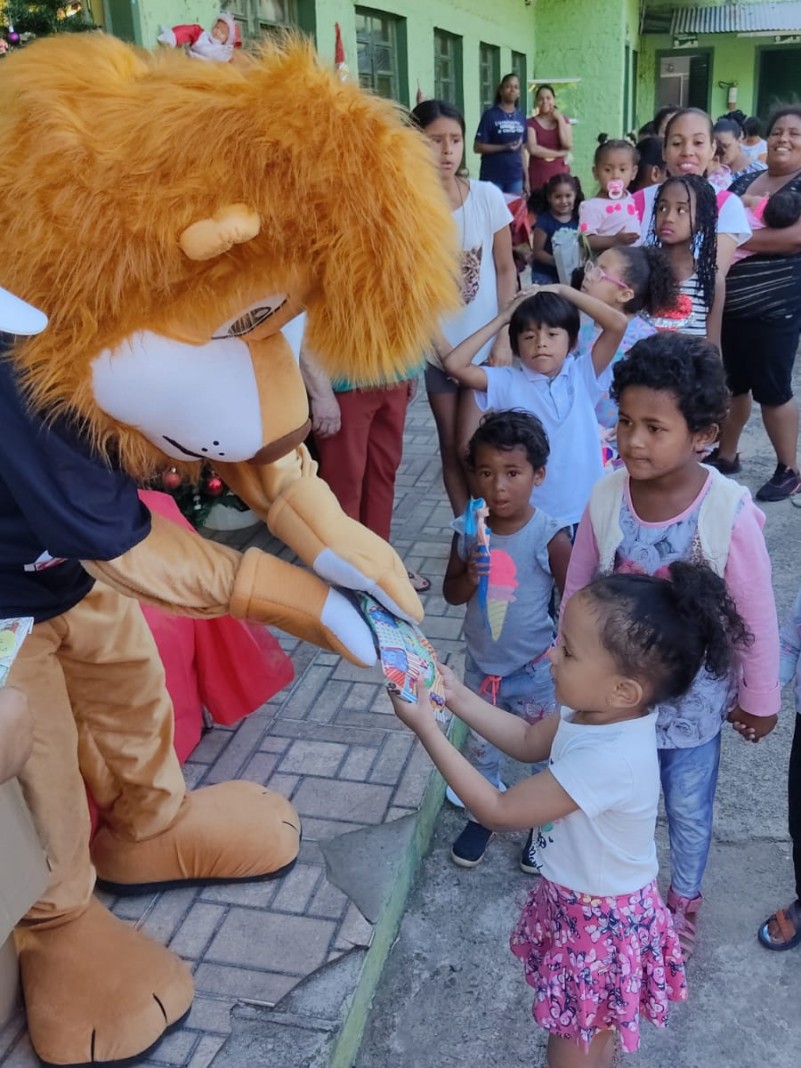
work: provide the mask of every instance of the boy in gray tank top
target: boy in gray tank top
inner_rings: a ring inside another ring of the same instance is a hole
[[[493,704],[533,722],[557,709],[547,652],[556,631],[550,609],[555,585],[561,593],[572,546],[564,524],[538,510],[530,503],[531,492],[542,482],[549,453],[547,437],[540,421],[521,409],[488,414],[484,419],[468,445],[468,462],[476,493],[484,498],[489,509],[487,524],[490,531],[489,553],[472,537],[465,536],[463,520],[454,520],[455,533],[442,591],[449,604],[467,604],[464,628],[466,646],[465,685]],[[452,860],[462,867],[474,867],[483,857],[493,834],[471,817],[452,847]],[[471,730],[465,753],[472,764],[496,787],[500,786],[501,753]],[[522,870],[537,873],[536,850],[539,829],[531,830],[521,857]]]

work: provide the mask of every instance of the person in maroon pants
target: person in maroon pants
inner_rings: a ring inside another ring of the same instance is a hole
[[[418,382],[416,377],[376,388],[355,388],[347,380],[332,381],[306,350],[301,350],[301,369],[309,395],[314,438],[322,477],[328,484],[346,513],[386,540],[390,540],[395,480],[402,456],[403,436],[407,406],[416,394]],[[430,589],[430,580],[409,570],[409,578],[414,588],[422,592]]]

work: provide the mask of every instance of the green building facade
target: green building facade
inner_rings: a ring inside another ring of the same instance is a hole
[[[801,99],[801,0],[742,3],[690,3],[665,0],[499,0],[491,5],[483,0],[334,0],[224,0],[240,23],[246,41],[291,26],[312,35],[323,58],[334,59],[335,23],[340,25],[348,69],[366,85],[411,107],[419,94],[446,97],[464,111],[468,133],[468,164],[476,174],[478,162],[469,149],[482,109],[491,103],[499,77],[513,69],[527,86],[525,108],[531,112],[533,84],[553,82],[562,111],[574,120],[574,169],[591,189],[591,161],[599,132],[615,137],[638,130],[663,103],[700,106],[716,117],[734,108],[765,117],[776,100]],[[209,25],[217,9],[214,0],[91,0],[93,9],[103,4],[103,21],[109,31],[150,48],[161,27],[188,21]]]

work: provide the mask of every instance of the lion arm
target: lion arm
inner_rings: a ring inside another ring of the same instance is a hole
[[[396,614],[410,620],[422,620],[423,612],[418,596],[410,585],[406,569],[393,549],[381,538],[345,514],[329,487],[317,474],[317,465],[303,445],[272,464],[214,464],[221,477],[267,524],[269,529],[330,585],[368,592]]]
[[[218,617],[226,614],[279,627],[296,636],[347,657],[357,663],[370,662],[362,647],[351,639],[353,621],[338,602],[342,598],[317,576],[253,547],[242,553],[206,540],[154,513],[150,534],[116,559],[105,561],[82,561],[82,566],[94,577],[127,596],[150,603],[168,612],[198,618]]]

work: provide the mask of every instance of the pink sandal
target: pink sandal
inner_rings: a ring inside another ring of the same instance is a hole
[[[670,887],[668,893],[666,904],[673,917],[673,925],[679,940],[685,962],[689,960],[694,951],[697,932],[697,914],[703,901],[702,895],[690,898],[680,896]]]

